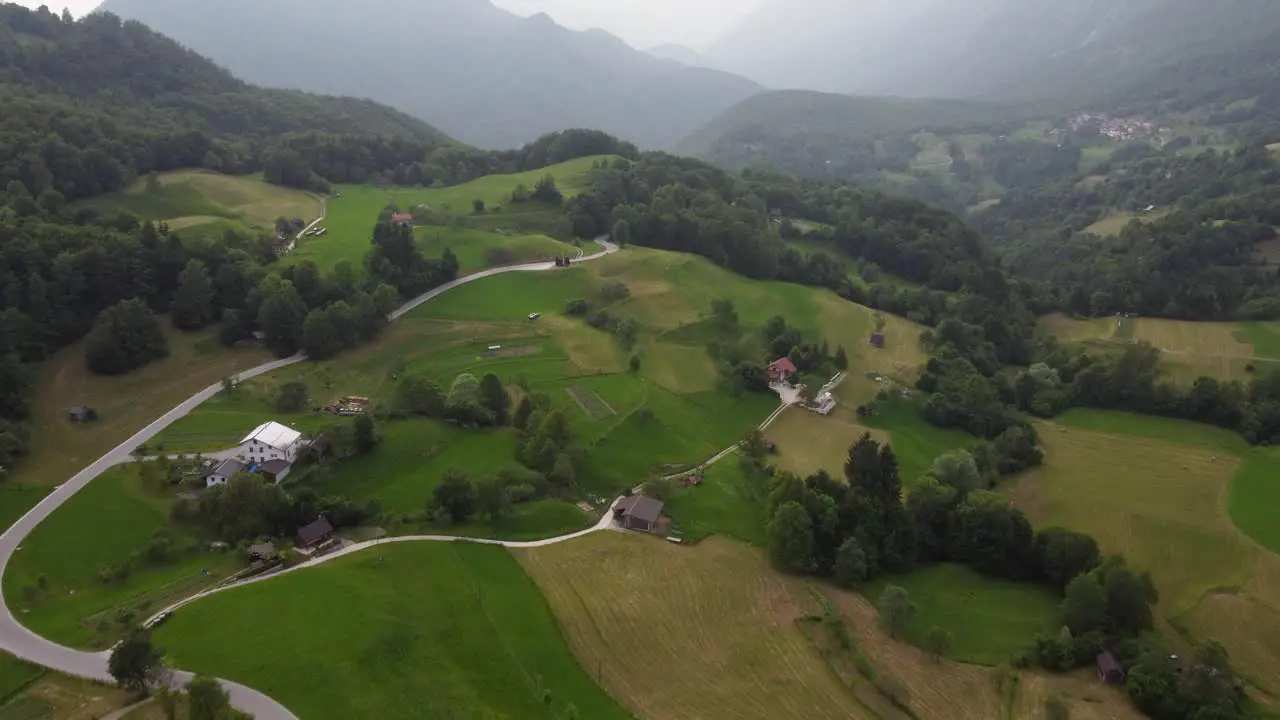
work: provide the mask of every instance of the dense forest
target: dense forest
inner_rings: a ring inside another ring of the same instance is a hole
[[[1116,160],[1093,171],[1107,181],[1083,186],[1075,176],[1024,190],[1013,190],[998,206],[980,214],[973,220],[1007,256],[1014,271],[1048,283],[1042,309],[1061,309],[1084,315],[1108,315],[1118,312],[1199,320],[1280,318],[1280,285],[1275,272],[1259,254],[1257,244],[1274,239],[1280,220],[1276,204],[1280,165],[1273,153],[1258,145],[1227,152],[1207,151],[1190,157],[1178,155],[1176,149],[1132,148],[1133,162]],[[1103,237],[1087,231],[1090,225],[1117,209],[1140,215],[1150,207],[1163,214],[1153,221],[1131,223],[1116,237]]]

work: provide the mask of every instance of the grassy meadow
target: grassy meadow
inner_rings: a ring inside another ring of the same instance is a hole
[[[735,452],[705,470],[702,485],[681,490],[668,500],[664,512],[673,519],[673,532],[679,532],[685,541],[700,541],[712,535],[719,535],[731,538],[762,548],[767,546],[765,512],[772,479],[749,475],[742,467],[739,457]]]
[[[313,194],[266,183],[259,175],[233,176],[202,170],[183,170],[159,174],[160,189],[154,192],[148,191],[146,180],[140,180],[127,190],[96,198],[86,203],[103,214],[129,212],[145,220],[164,221],[176,230],[188,230],[208,225],[216,229],[244,227],[273,232],[277,217],[298,217],[308,222],[322,214],[322,200]]]
[[[1040,319],[1040,328],[1064,342],[1081,343],[1104,351],[1132,341],[1144,341],[1161,350],[1163,368],[1166,374],[1178,382],[1189,383],[1204,375],[1227,380],[1246,380],[1253,372],[1280,367],[1280,323],[1242,322],[1200,322],[1145,318],[1120,318],[1112,317],[1077,320],[1056,313]]]
[[[447,226],[419,227],[416,232],[420,245],[429,256],[436,256],[449,246],[458,256],[463,273],[492,265],[485,261],[486,250],[505,247],[517,261],[552,258],[556,253],[573,255],[573,248],[543,234],[564,218],[558,209],[536,202],[511,204],[511,192],[520,184],[531,190],[541,178],[550,173],[567,199],[587,187],[592,164],[613,159],[607,156],[581,158],[547,168],[521,174],[488,176],[462,185],[444,188],[383,188],[359,185],[338,185],[328,203],[324,225],[329,231],[326,236],[303,238],[284,261],[292,263],[309,258],[326,271],[344,260],[359,269],[370,244],[372,231],[382,210],[392,203],[405,211],[424,205],[439,216],[451,216],[455,219]],[[486,202],[485,214],[475,215],[472,204],[477,198]]]
[[[33,405],[31,454],[15,472],[12,479],[21,484],[49,488],[62,482],[187,398],[228,376],[270,360],[269,354],[259,348],[228,349],[219,344],[214,332],[180,333],[163,322],[170,355],[131,373],[112,377],[90,374],[85,364],[83,343],[75,343],[58,352],[40,368]],[[66,413],[72,405],[86,404],[97,411],[99,419],[91,424],[73,424]],[[6,495],[0,491],[0,519],[8,515]]]
[[[198,540],[170,523],[168,509],[174,498],[173,490],[160,494],[144,489],[132,467],[112,469],[76,494],[33,531],[9,562],[3,579],[5,597],[24,625],[46,638],[72,646],[104,649],[122,634],[121,612],[131,613],[132,619],[144,618],[147,612],[217,581],[240,566],[233,555],[205,552]],[[116,567],[143,552],[154,533],[163,528],[174,534],[175,546],[189,546],[187,553],[178,552],[172,561],[157,565],[138,559],[126,579],[106,582],[99,576],[102,569]]]
[[[976,438],[960,430],[938,428],[926,422],[920,415],[917,408],[912,402],[900,399],[877,403],[875,412],[863,420],[866,426],[873,428],[873,435],[882,434],[890,442],[897,457],[903,486],[909,490],[919,479],[928,472],[937,457],[947,452],[972,446],[977,442]],[[839,470],[843,470],[843,458]],[[843,451],[847,455],[848,445]]]
[[[1280,465],[1270,464],[1273,454],[1247,449],[1241,439],[1227,431],[1178,421],[1121,414],[1077,410],[1039,428],[1046,455],[1045,466],[1021,478],[1008,492],[1038,527],[1060,525],[1092,534],[1106,552],[1123,553],[1135,568],[1150,571],[1160,595],[1158,615],[1185,636],[1220,640],[1250,679],[1272,695],[1280,690],[1280,556],[1259,546],[1233,522],[1232,511],[1275,495],[1274,485],[1263,476],[1276,477]],[[1256,515],[1246,515],[1243,528],[1257,521]]]
[[[1154,211],[1147,214],[1118,211],[1109,214],[1086,228],[1085,232],[1101,236],[1119,236],[1124,229],[1132,222],[1136,221],[1144,224],[1152,222],[1166,215],[1167,211]],[[1086,163],[1086,159],[1082,159],[1082,164]]]
[[[770,567],[763,552],[727,538],[712,538],[695,546],[677,546],[650,538],[603,533],[548,547],[515,551],[518,558],[543,590],[576,655],[586,668],[599,668],[602,685],[636,716],[652,720],[694,718],[898,718],[917,717],[984,720],[1010,716],[984,669],[944,659],[936,661],[911,644],[893,641],[878,628],[874,606],[857,593],[838,591],[814,581],[781,575]],[[880,680],[903,684],[910,715],[890,703],[833,648],[802,632],[802,619],[821,613],[824,600],[845,620],[857,652]],[[1066,677],[1047,680],[1053,691],[1064,693],[1078,718],[1134,719],[1122,693],[1101,686],[1091,687]],[[962,603],[959,610],[946,608],[951,585],[945,568],[929,580],[947,584],[934,602],[948,622],[967,622],[972,612],[990,627],[998,622],[990,613]],[[1001,600],[1007,607],[1028,601],[1025,588],[1008,589],[971,577],[961,584],[967,592]],[[1019,608],[1017,616],[1023,629],[1040,628],[1045,617]],[[1042,702],[1047,690],[1039,684],[1031,702]],[[1032,597],[1035,608],[1045,610],[1043,599]]]
[[[246,683],[279,700],[302,719],[459,717],[520,719],[547,716],[543,693],[547,693],[557,714],[572,704],[583,718],[603,719],[631,717],[594,682],[596,667],[575,660],[538,588],[504,548],[458,543],[407,543],[382,547],[276,579],[219,594],[183,609],[158,631],[157,640],[181,667]]]
[[[987,578],[962,565],[939,564],[905,575],[879,578],[859,589],[870,602],[875,602],[886,587],[893,585],[905,588],[919,608],[907,632],[907,639],[914,644],[921,645],[931,628],[940,627],[952,634],[952,644],[948,656],[958,661],[995,666],[1031,647],[1037,634],[1054,633],[1061,627],[1060,598],[1042,586]]]

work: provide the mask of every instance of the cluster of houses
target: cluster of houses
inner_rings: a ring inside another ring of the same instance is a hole
[[[1119,142],[1126,142],[1134,140],[1153,138],[1158,136],[1172,133],[1172,128],[1158,127],[1152,122],[1139,117],[1122,117],[1114,118],[1104,114],[1081,113],[1068,120],[1068,126],[1073,132],[1089,127],[1096,127],[1099,134]]]

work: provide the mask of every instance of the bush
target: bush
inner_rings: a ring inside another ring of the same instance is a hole
[[[534,501],[539,498],[540,494],[537,488],[530,484],[510,485],[505,489],[512,504],[516,504]]]
[[[590,308],[586,299],[578,298],[567,302],[565,308],[565,315],[574,316],[580,317],[588,314]]]
[[[305,409],[310,399],[309,390],[306,384],[300,381],[292,381],[283,384],[277,390],[274,402],[275,410],[282,412],[298,412]]]

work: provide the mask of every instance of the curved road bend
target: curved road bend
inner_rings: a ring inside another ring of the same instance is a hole
[[[221,391],[221,383],[206,388],[160,417],[61,485],[0,535],[0,577],[4,573],[8,562],[34,528],[77,492],[109,468],[128,461],[134,448],[152,439],[169,426]],[[27,661],[71,675],[106,682],[113,681],[107,670],[108,652],[91,653],[61,646],[30,631],[16,619],[0,591],[0,649]],[[253,715],[259,720],[298,720],[290,711],[264,694],[236,683],[222,681],[229,693],[234,706]],[[553,261],[486,270],[448,283],[411,300],[389,316],[394,321],[429,300],[464,284],[503,273],[548,271],[556,268]],[[273,361],[245,371],[237,375],[237,381],[243,381],[302,361],[304,356],[297,356]],[[597,240],[605,250],[578,261],[593,260],[616,252],[618,247],[602,238]],[[192,677],[189,673],[175,672],[174,679],[183,684]]]

